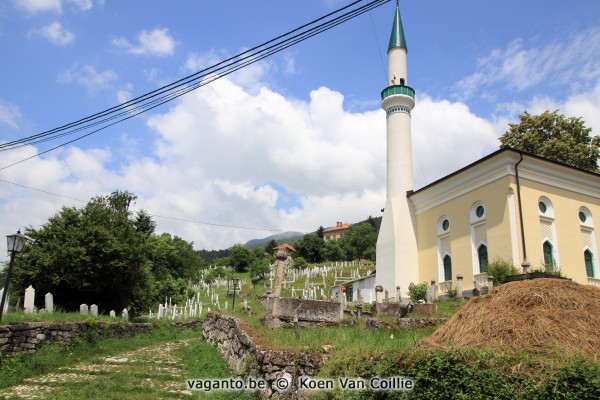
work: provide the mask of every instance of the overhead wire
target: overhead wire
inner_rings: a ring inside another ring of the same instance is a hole
[[[153,214],[148,212],[148,216],[159,218],[174,220],[184,222],[199,224],[213,226],[230,228],[250,230],[266,231],[275,232],[282,232],[283,230],[279,229],[265,228],[242,226],[222,224],[215,223],[204,221],[198,221],[175,217]],[[87,201],[70,196],[49,191],[13,182],[2,179],[0,179],[0,183],[1,182],[17,186],[23,188],[31,190],[58,197],[69,199],[74,201],[86,203]]]
[[[163,87],[116,106],[66,125],[35,135],[9,142],[0,144],[0,151],[10,150],[25,146],[42,143],[76,133],[121,117],[125,117],[116,122],[122,122],[190,92],[240,69],[263,59],[316,35],[324,32],[340,24],[382,5],[391,0],[375,0],[328,21],[269,46],[267,45],[348,8],[362,1],[358,0],[320,18],[268,41],[260,45],[234,56]],[[76,140],[71,140],[37,155],[1,168],[0,170],[7,168],[74,142]],[[76,138],[79,140],[115,124],[112,123]],[[151,99],[160,95],[158,99]],[[261,49],[253,53],[256,49]]]

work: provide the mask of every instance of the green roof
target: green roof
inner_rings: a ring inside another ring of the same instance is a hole
[[[398,47],[403,48],[407,50],[407,46],[400,15],[399,7],[397,5],[396,9],[393,25],[389,43],[388,50]]]

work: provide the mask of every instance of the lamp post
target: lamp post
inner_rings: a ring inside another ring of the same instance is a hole
[[[22,235],[20,231],[17,231],[17,234],[7,235],[7,250],[10,254],[10,259],[9,266],[5,282],[1,301],[0,302],[0,323],[4,311],[4,307],[7,295],[8,287],[12,272],[15,257],[17,253],[21,252],[23,247],[30,238],[24,235]]]
[[[232,278],[233,292],[233,298],[232,311],[235,311],[235,302],[236,292],[238,281],[240,279],[236,278]]]

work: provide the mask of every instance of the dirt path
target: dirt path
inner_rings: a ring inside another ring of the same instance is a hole
[[[193,393],[186,389],[186,370],[182,369],[183,363],[177,351],[189,345],[191,339],[185,339],[143,348],[111,357],[104,357],[93,363],[88,362],[58,369],[56,372],[27,379],[23,384],[8,388],[0,392],[0,399],[62,399],[85,398],[114,399],[125,398],[129,400],[154,398],[167,399],[189,398]]]

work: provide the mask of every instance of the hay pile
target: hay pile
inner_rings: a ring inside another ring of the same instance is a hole
[[[550,279],[536,279],[527,281],[511,282],[496,288],[492,294],[472,299],[449,320],[429,337],[422,340],[421,345],[425,347],[444,348],[462,348],[469,347],[483,349],[552,353],[563,350],[567,355],[576,354],[591,357],[600,353],[600,288],[581,285],[568,280]]]

